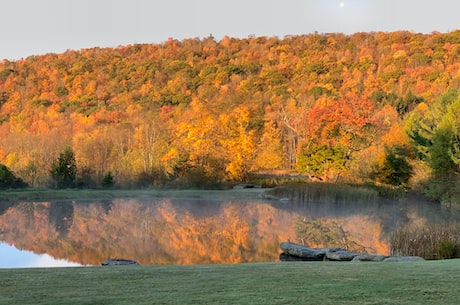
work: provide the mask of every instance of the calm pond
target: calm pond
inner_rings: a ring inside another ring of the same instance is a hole
[[[285,241],[297,242],[314,247],[345,247],[351,250],[371,253],[388,254],[388,237],[391,232],[404,225],[425,226],[436,223],[456,222],[460,219],[459,213],[435,204],[408,200],[400,201],[382,201],[356,204],[318,203],[299,203],[262,200],[245,201],[241,200],[224,201],[192,199],[145,198],[141,199],[122,199],[86,201],[71,201],[0,203],[0,268],[88,265],[99,265],[108,258],[120,258],[136,260],[142,265],[159,264],[197,264],[263,262],[275,262],[279,260],[279,243]]]

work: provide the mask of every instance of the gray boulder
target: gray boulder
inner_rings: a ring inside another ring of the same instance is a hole
[[[101,263],[102,266],[125,265],[139,265],[138,262],[134,261],[135,260],[119,259],[108,259]]]
[[[328,260],[335,261],[350,261],[354,259],[355,257],[361,255],[358,253],[350,252],[346,250],[342,249],[329,249],[326,253],[326,257]]]
[[[354,262],[380,262],[389,257],[384,255],[370,254],[361,254],[356,256],[351,260]]]
[[[421,257],[417,256],[395,256],[393,257],[389,257],[383,260],[385,262],[412,262],[423,261],[425,260]]]
[[[418,256],[388,256],[376,254],[364,254],[352,252],[341,248],[310,248],[306,246],[289,242],[280,242],[280,247],[283,251],[280,256],[280,261],[322,261],[326,260],[333,261],[344,261],[367,262],[411,262],[424,261],[424,259]]]
[[[287,254],[283,253],[281,253],[279,257],[279,260],[284,262],[288,262],[305,261],[311,261],[311,259],[307,259],[300,257]]]
[[[282,248],[284,256],[292,256],[300,258],[303,260],[316,261],[320,261],[324,260],[326,253],[327,249],[317,249],[311,248],[301,245],[289,242],[284,242],[280,243],[281,250]]]
[[[256,185],[252,184],[241,183],[241,184],[236,185],[232,188],[235,189],[244,189],[257,188],[261,188],[261,186],[260,185]]]

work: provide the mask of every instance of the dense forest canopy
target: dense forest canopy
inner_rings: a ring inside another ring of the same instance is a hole
[[[224,38],[219,42],[213,38],[177,40],[171,39],[161,44],[141,44],[108,48],[96,48],[30,57],[16,61],[3,60],[0,64],[0,161],[31,186],[52,186],[51,166],[67,148],[71,148],[77,164],[76,186],[98,187],[109,173],[119,186],[151,186],[173,181],[193,186],[218,181],[245,181],[253,172],[296,172],[325,181],[371,182],[408,187],[435,180],[450,182],[449,192],[457,192],[454,181],[458,178],[460,159],[460,101],[458,91],[460,83],[460,32],[421,34],[401,31],[392,33],[318,34],[283,37],[251,37],[246,39]],[[434,192],[446,186],[434,186]]]

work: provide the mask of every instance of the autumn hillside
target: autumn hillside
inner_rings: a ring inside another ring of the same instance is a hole
[[[459,174],[460,102],[458,91],[460,83],[460,30],[449,33],[416,34],[411,32],[339,34],[316,34],[279,38],[273,37],[227,38],[217,41],[212,37],[202,39],[170,40],[161,44],[143,44],[109,48],[97,48],[31,57],[16,61],[3,60],[0,65],[0,162],[32,186],[52,186],[51,166],[67,147],[72,149],[77,165],[76,186],[98,187],[110,171],[117,185],[134,187],[170,184],[204,185],[218,181],[244,181],[254,173],[292,171],[325,181],[367,182],[409,187],[426,183],[435,193],[446,186],[455,193],[453,183]]]

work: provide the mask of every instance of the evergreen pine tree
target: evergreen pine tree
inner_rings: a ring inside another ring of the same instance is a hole
[[[10,171],[8,167],[2,164],[0,164],[0,189],[15,188],[22,188],[27,186],[27,184],[21,179],[17,177]]]
[[[51,171],[52,177],[56,184],[57,188],[69,188],[74,187],[74,183],[76,178],[77,167],[76,162],[73,151],[70,147],[66,147],[63,153],[61,153],[57,161],[53,162]]]

